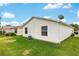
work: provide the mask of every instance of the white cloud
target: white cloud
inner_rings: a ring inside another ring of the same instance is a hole
[[[42,18],[50,18],[50,16],[45,16]]]
[[[50,3],[48,4],[43,8],[44,10],[53,9],[59,8],[64,4],[60,3],[61,4],[54,3]]]
[[[77,18],[79,18],[79,9],[77,12]]]
[[[65,5],[64,3],[50,3],[43,7],[44,10],[52,9],[63,8],[71,8],[73,6],[69,3]]]
[[[12,21],[11,24],[11,25],[16,26],[20,24],[16,21]]]
[[[63,8],[71,8],[72,7],[70,3],[68,4],[63,6]]]
[[[19,22],[15,21],[8,22],[4,21],[2,22],[1,23],[2,26],[9,25],[15,26],[19,25]]]
[[[0,6],[5,6],[9,3],[0,3]]]
[[[75,21],[77,22],[73,22],[73,24],[78,24],[79,26],[79,21]]]
[[[9,25],[11,23],[9,22],[1,22],[1,25]]]
[[[5,13],[0,13],[2,14],[2,18],[15,18],[15,15],[9,12],[3,12]]]

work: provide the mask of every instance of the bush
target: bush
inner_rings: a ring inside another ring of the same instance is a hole
[[[78,33],[79,32],[75,32],[73,33],[77,35]]]
[[[71,35],[71,37],[75,36],[73,32]]]
[[[4,35],[9,36],[9,34],[7,33]]]
[[[11,33],[11,36],[16,36],[16,34],[15,33]]]
[[[0,34],[2,34],[2,31],[0,31]]]
[[[5,31],[0,31],[1,36],[3,34],[5,34]]]
[[[7,33],[4,35],[9,36],[16,36],[16,34],[14,33]]]

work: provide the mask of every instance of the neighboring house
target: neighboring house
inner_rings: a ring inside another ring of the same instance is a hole
[[[16,35],[22,35],[23,33],[23,31],[21,30],[23,30],[22,26],[16,26]]]
[[[15,33],[15,27],[8,25],[7,26],[3,26],[2,29],[2,30],[6,32],[4,33]]]
[[[17,28],[17,33],[20,35],[22,35],[26,37],[31,36],[34,38],[35,38],[46,41],[57,43],[59,43],[70,36],[73,32],[74,30],[71,26],[62,22],[60,22],[53,20],[45,18],[37,17],[33,17],[30,19],[25,23],[20,27],[22,28]]]

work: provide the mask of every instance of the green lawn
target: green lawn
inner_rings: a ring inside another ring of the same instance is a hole
[[[32,40],[28,40],[28,39],[21,36],[12,36],[14,37],[6,36],[0,36],[0,55],[3,56],[23,56],[27,55],[36,56],[79,56],[79,37],[71,37],[64,41],[60,44],[56,44],[48,42],[46,42],[39,40],[34,40],[36,39]]]

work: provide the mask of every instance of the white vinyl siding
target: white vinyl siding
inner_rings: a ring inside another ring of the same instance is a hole
[[[33,19],[23,27],[23,36],[27,37],[28,36],[30,35],[35,38],[46,41],[57,43],[59,43],[70,36],[72,34],[73,30],[73,28],[60,24],[56,22],[53,22],[39,19],[33,18],[35,19]],[[47,26],[47,36],[42,36],[41,33],[41,26]],[[26,26],[28,29],[28,34],[25,34],[25,30]]]

